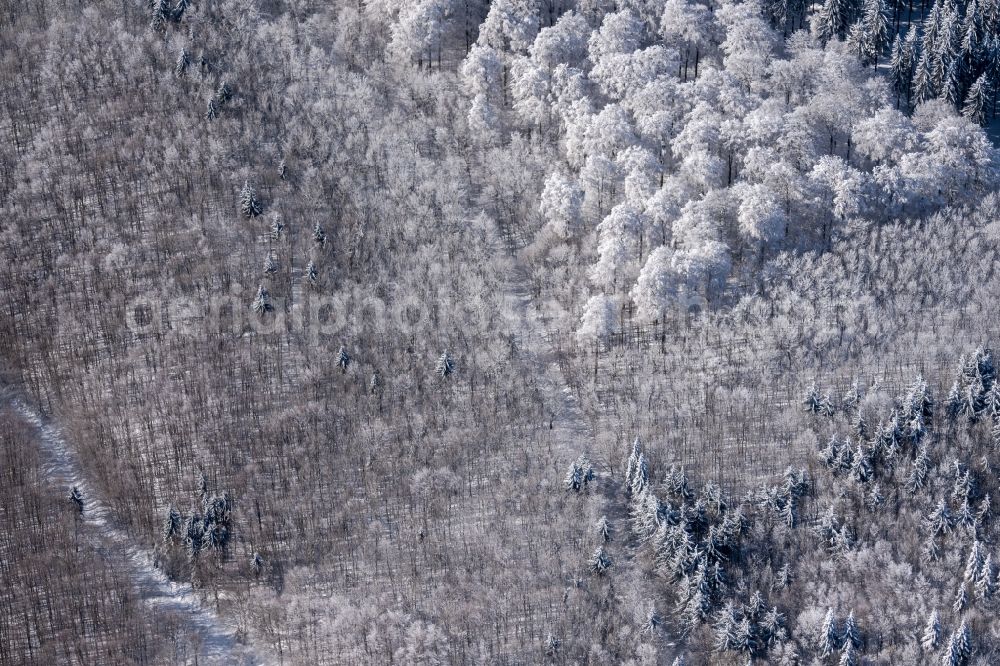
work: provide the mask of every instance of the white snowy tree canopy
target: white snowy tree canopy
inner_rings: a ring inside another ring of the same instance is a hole
[[[461,71],[462,78],[468,88],[473,95],[486,94],[495,94],[500,85],[503,64],[500,56],[495,49],[489,46],[474,44],[463,61]]]
[[[440,41],[444,28],[445,15],[448,9],[447,0],[417,0],[402,5],[397,22],[393,24],[390,50],[403,59],[411,60],[430,56],[430,52]]]
[[[601,59],[611,54],[621,54],[630,53],[638,49],[642,42],[644,30],[644,25],[637,15],[629,9],[605,15],[599,29],[592,34],[589,40],[589,54],[592,62],[599,63]]]
[[[708,7],[699,3],[688,0],[666,0],[663,5],[663,9],[660,20],[660,33],[667,45],[683,48],[694,47],[705,43],[710,36],[712,28]]]
[[[879,110],[873,115],[858,122],[852,133],[852,139],[858,153],[877,163],[886,164],[896,164],[903,155],[916,147],[917,132],[908,117],[898,110],[887,107]]]
[[[773,191],[766,184],[743,185],[738,189],[740,200],[738,215],[739,230],[743,236],[751,240],[766,243],[772,242],[782,235],[787,221],[783,207]]]
[[[541,28],[529,50],[532,59],[538,64],[550,69],[560,64],[576,66],[580,64],[587,55],[588,42],[590,27],[582,15],[570,10],[562,15],[553,26]]]
[[[479,43],[490,46],[501,52],[525,53],[535,40],[538,30],[538,23],[534,3],[530,0],[496,0],[491,2],[489,11],[479,30]]]
[[[596,339],[603,338],[617,330],[617,315],[618,307],[614,298],[600,293],[591,296],[586,303],[577,333],[577,337],[581,344],[590,344]]]
[[[547,221],[548,225],[559,238],[568,239],[573,238],[581,223],[581,214],[584,196],[583,192],[574,180],[560,172],[553,172],[547,179],[539,202],[539,211]]]

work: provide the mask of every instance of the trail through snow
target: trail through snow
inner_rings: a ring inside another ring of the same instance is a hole
[[[528,270],[513,252],[509,286],[505,294],[508,307],[515,318],[513,325],[518,344],[518,352],[528,365],[538,369],[540,386],[552,411],[550,415],[552,448],[549,463],[557,465],[558,472],[564,473],[573,460],[582,454],[590,454],[596,442],[596,433],[584,413],[559,364],[557,346],[533,295]],[[630,546],[616,546],[624,549],[618,552],[626,557],[616,560],[614,574],[621,589],[629,588],[638,590],[644,587],[645,576],[634,563],[635,548]],[[598,515],[604,514],[618,525],[619,530],[626,530],[627,512],[624,506],[609,502],[603,491],[591,495],[591,500],[597,503]],[[664,632],[659,657],[666,663],[681,655],[676,641],[668,632]]]
[[[131,581],[144,601],[159,610],[172,613],[186,619],[199,647],[197,664],[236,664],[248,666],[267,663],[237,639],[236,629],[200,600],[189,584],[173,582],[154,565],[152,553],[134,544],[124,530],[114,525],[109,509],[86,478],[77,455],[55,427],[20,399],[10,399],[10,406],[37,431],[43,470],[55,491],[67,496],[71,487],[76,486],[83,496],[84,508],[81,522],[94,546],[102,552],[123,553]]]
[[[556,346],[532,295],[527,269],[515,260],[509,289],[506,294],[508,306],[517,319],[514,323],[518,352],[528,365],[539,369],[539,383],[551,411],[551,438],[558,463],[568,466],[576,457],[592,448],[595,434],[586,419],[576,396],[567,382],[558,361]]]

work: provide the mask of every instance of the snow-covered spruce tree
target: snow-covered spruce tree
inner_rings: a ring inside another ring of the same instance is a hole
[[[933,424],[935,402],[931,391],[923,377],[919,375],[910,386],[903,401],[906,406],[911,418],[915,417],[919,415],[922,419],[925,425],[929,427]]]
[[[942,629],[938,612],[935,608],[931,613],[921,638],[921,645],[926,652],[934,652],[940,643]]]
[[[262,267],[263,275],[268,275],[272,274],[276,272],[278,268],[277,263],[273,255],[269,254],[265,257]]]
[[[955,381],[952,385],[945,402],[946,414],[950,421],[954,422],[961,415],[965,408],[965,401],[958,381]]]
[[[945,534],[949,532],[953,525],[953,521],[951,513],[945,500],[941,499],[933,510],[928,516],[925,522],[926,527],[932,535]]]
[[[960,415],[966,416],[970,422],[975,423],[979,420],[984,408],[983,398],[983,392],[980,386],[974,381],[966,387],[959,410]]]
[[[438,359],[435,366],[435,372],[442,378],[448,378],[454,371],[454,363],[446,349]]]
[[[974,582],[983,564],[985,557],[984,551],[978,539],[974,539],[967,557],[964,576],[964,580]]]
[[[689,504],[695,497],[694,493],[690,486],[686,473],[683,468],[679,469],[672,465],[668,472],[664,481],[664,486],[668,489],[672,496],[685,504]],[[643,471],[644,481],[648,479],[648,471],[645,464],[639,466]],[[741,511],[738,507],[737,512]],[[643,464],[645,460],[643,456]]]
[[[164,29],[167,21],[172,17],[172,10],[169,4],[169,0],[153,0],[151,3],[151,14],[150,27],[155,31],[159,31]]]
[[[919,47],[919,37],[916,23],[912,23],[903,40],[902,49],[903,81],[904,85],[900,93],[905,96],[907,107],[912,104],[913,78],[918,59]]]
[[[841,445],[835,433],[830,438],[825,446],[818,451],[818,456],[821,461],[832,469],[836,470],[839,466],[841,451]]]
[[[851,610],[844,624],[841,645],[851,645],[856,650],[860,650],[863,644],[863,638],[855,620],[854,611]]]
[[[912,470],[907,479],[906,486],[910,493],[914,494],[920,489],[924,487],[930,468],[930,460],[926,444],[923,444],[920,448],[914,461]]]
[[[744,608],[744,614],[756,621],[761,618],[764,613],[767,609],[767,607],[762,595],[759,590],[755,590],[751,595],[747,603]]]
[[[841,653],[841,656],[838,662],[838,666],[858,666],[859,662],[859,658],[857,654],[857,650],[853,644],[847,643],[844,647]]]
[[[564,481],[564,485],[566,489],[578,492],[587,486],[595,477],[594,471],[592,465],[586,457],[582,455],[572,463]]]
[[[240,209],[242,214],[248,218],[253,218],[259,216],[262,212],[261,206],[257,198],[256,192],[246,179],[240,195]]]
[[[941,662],[942,666],[963,666],[965,662],[961,652],[960,640],[957,635],[957,632],[953,632],[949,638],[944,651]]]
[[[600,575],[604,574],[612,567],[612,561],[605,551],[603,546],[598,546],[588,561],[588,565],[591,572]]]
[[[855,450],[850,439],[846,439],[843,444],[839,448],[839,456],[836,465],[841,471],[848,472],[852,470],[854,465],[854,460]]]
[[[985,409],[993,421],[994,427],[1000,420],[1000,381],[994,381],[991,386],[985,397]]]
[[[855,536],[850,526],[844,523],[835,534],[833,543],[830,549],[832,553],[843,556],[850,552],[855,543]]]
[[[644,621],[642,625],[641,633],[646,634],[655,634],[661,625],[662,623],[662,619],[656,609],[656,607],[651,605],[645,615]]]
[[[602,515],[596,524],[595,528],[598,538],[600,538],[602,542],[607,543],[611,541],[613,536],[613,528],[606,515]]]
[[[214,120],[217,116],[217,111],[216,104],[214,98],[210,98],[207,102],[205,116],[206,120]]]
[[[633,498],[639,497],[646,488],[648,483],[648,466],[644,454],[640,453],[637,460],[630,487],[630,496]]]
[[[876,482],[865,496],[865,506],[870,512],[875,513],[881,509],[885,502],[885,496],[883,495],[880,483]]]
[[[861,49],[862,62],[877,67],[878,60],[889,41],[889,36],[891,24],[886,0],[864,0],[861,20],[858,25],[862,28],[863,38],[861,42]]]
[[[268,290],[261,284],[258,288],[256,295],[249,308],[255,313],[262,315],[272,309],[272,307]]]
[[[975,596],[978,602],[983,602],[992,598],[994,592],[995,574],[991,552],[986,557],[977,575],[975,586]]]
[[[989,494],[986,494],[982,499],[976,513],[976,524],[978,528],[982,528],[991,516],[991,498]]]
[[[967,662],[972,650],[972,639],[970,630],[967,619],[963,618],[960,626],[956,632],[957,639],[957,643],[959,654],[963,662]]]
[[[786,589],[791,581],[790,564],[786,561],[781,567],[776,574],[772,588],[777,591]]]
[[[185,48],[182,47],[175,62],[175,68],[174,70],[175,76],[180,77],[185,74],[190,64],[190,59],[188,53]]]
[[[965,610],[968,604],[968,598],[967,583],[963,582],[959,587],[953,606],[953,612],[957,615],[961,614],[961,612]]]
[[[626,496],[630,496],[632,483],[636,472],[642,450],[640,437],[636,437],[633,442],[629,455],[626,459],[624,466],[624,473],[622,486],[625,492]]]
[[[842,409],[846,412],[854,411],[859,409],[864,396],[863,392],[860,388],[858,381],[855,380],[850,387],[845,393],[842,399],[841,404]],[[857,415],[861,417],[860,410]]]
[[[838,628],[836,619],[832,608],[829,608],[822,624],[819,639],[819,649],[823,657],[827,657],[835,653],[841,647],[841,633]]]
[[[821,42],[825,43],[832,39],[845,37],[849,22],[851,6],[848,0],[824,0],[819,10],[813,18],[812,29]]]
[[[732,651],[736,649],[737,641],[737,630],[740,620],[735,605],[732,601],[728,601],[719,614],[719,616],[714,626],[714,632],[715,638],[714,643],[716,651],[723,652]]]
[[[543,643],[543,651],[546,656],[551,657],[555,657],[558,655],[561,645],[561,641],[551,633],[549,633]]]
[[[924,544],[921,550],[921,557],[923,562],[935,562],[939,560],[941,555],[941,547],[937,540],[933,535],[925,540]]]
[[[305,277],[307,281],[311,286],[316,286],[318,279],[318,275],[315,263],[311,259],[307,265],[305,271]]]
[[[351,361],[351,358],[346,349],[343,345],[341,345],[337,355],[337,365],[341,370],[345,374]]]
[[[68,498],[75,508],[78,514],[82,514],[84,510],[84,502],[82,494],[77,486],[75,485],[71,487]]]
[[[757,629],[752,619],[748,616],[744,616],[736,627],[734,649],[737,652],[746,655],[751,658],[759,652],[759,646],[757,634]]]
[[[575,459],[569,466],[569,471],[566,472],[566,477],[563,481],[563,487],[567,490],[571,490],[577,492],[584,486],[583,475],[583,471],[578,464],[577,466]]]
[[[284,225],[276,213],[272,213],[272,221],[269,229],[271,241],[276,241],[280,240],[282,230],[284,229]]]
[[[312,236],[314,243],[321,246],[325,246],[327,238],[325,232],[319,222],[316,222],[312,232]]]
[[[645,541],[654,535],[661,523],[663,514],[665,510],[660,500],[651,489],[645,488],[641,493],[634,496],[631,504],[630,515],[633,532],[638,539]]]
[[[866,483],[871,480],[874,470],[872,461],[871,450],[860,441],[859,442],[853,457],[851,472],[853,479],[859,483]]]
[[[965,469],[961,464],[957,458],[953,462],[955,476],[952,491],[952,500],[959,501],[972,497],[975,491],[974,481],[970,470]]]
[[[196,475],[195,479],[198,496],[204,507],[209,499],[208,487],[208,481],[206,476],[203,471],[199,470]]]
[[[782,520],[789,529],[794,528],[797,520],[796,501],[795,495],[787,494],[781,500],[779,510],[779,514]]]
[[[931,57],[926,51],[922,51],[915,67],[912,86],[913,94],[913,101],[918,104],[928,100],[933,99],[936,95],[936,87],[933,78],[933,74],[931,70]]]
[[[256,551],[254,551],[250,560],[250,567],[255,577],[259,577],[263,570],[265,563],[263,557]]]
[[[179,21],[183,16],[185,12],[190,5],[190,0],[177,0],[172,11],[172,17],[174,21]]]
[[[380,371],[377,368],[372,374],[369,383],[369,393],[373,395],[380,395],[383,389],[383,382]]]
[[[207,525],[204,532],[203,543],[205,546],[219,552],[223,550],[228,540],[228,530],[225,525],[213,522]]]
[[[182,518],[180,514],[175,507],[171,503],[166,513],[161,533],[163,541],[168,542],[176,535],[180,534]]]
[[[803,406],[806,411],[814,414],[831,415],[834,413],[833,406],[828,396],[820,392],[814,382],[807,391],[803,401]]]
[[[216,91],[215,99],[220,107],[229,102],[232,98],[232,92],[227,82],[222,81]]]
[[[964,104],[962,108],[962,115],[974,123],[980,125],[984,125],[986,121],[986,113],[991,100],[991,86],[987,75],[984,71],[976,80],[969,89],[966,95]]]
[[[911,82],[912,73],[906,59],[906,54],[901,36],[897,34],[893,41],[890,51],[889,74],[893,89],[896,94],[896,108],[899,108],[901,101],[905,98]]]
[[[779,612],[777,606],[774,606],[764,614],[760,622],[760,626],[764,648],[769,648],[776,643],[784,642],[787,637],[787,633],[785,630],[785,619],[783,614]]]
[[[226,525],[228,525],[231,517],[232,503],[230,498],[228,492],[224,492],[221,496],[217,495],[213,495],[205,504],[205,509],[206,517],[212,521]]]
[[[969,497],[967,496],[962,499],[959,507],[954,514],[955,524],[960,527],[972,531],[975,525],[975,514],[972,508]]]
[[[204,533],[204,529],[203,522],[197,512],[192,509],[189,514],[184,527],[185,542],[189,558],[193,560],[197,557],[201,550]]]

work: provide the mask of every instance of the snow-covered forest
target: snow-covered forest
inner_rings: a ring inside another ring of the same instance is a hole
[[[94,0],[0,0],[0,589],[0,664],[804,664],[992,664],[1000,662],[1000,525],[990,498],[1000,498],[1000,261],[1000,0]]]

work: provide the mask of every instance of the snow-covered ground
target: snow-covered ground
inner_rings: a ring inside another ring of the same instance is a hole
[[[197,664],[231,664],[252,665],[270,663],[255,650],[237,639],[237,629],[203,602],[189,584],[173,582],[154,565],[152,553],[134,544],[125,531],[116,526],[106,505],[84,475],[77,455],[55,426],[21,400],[12,398],[9,403],[37,432],[44,473],[51,484],[54,492],[67,494],[74,485],[82,495],[84,508],[81,524],[85,527],[84,534],[99,551],[123,553],[129,568],[129,577],[143,600],[159,610],[185,618],[200,647]]]

